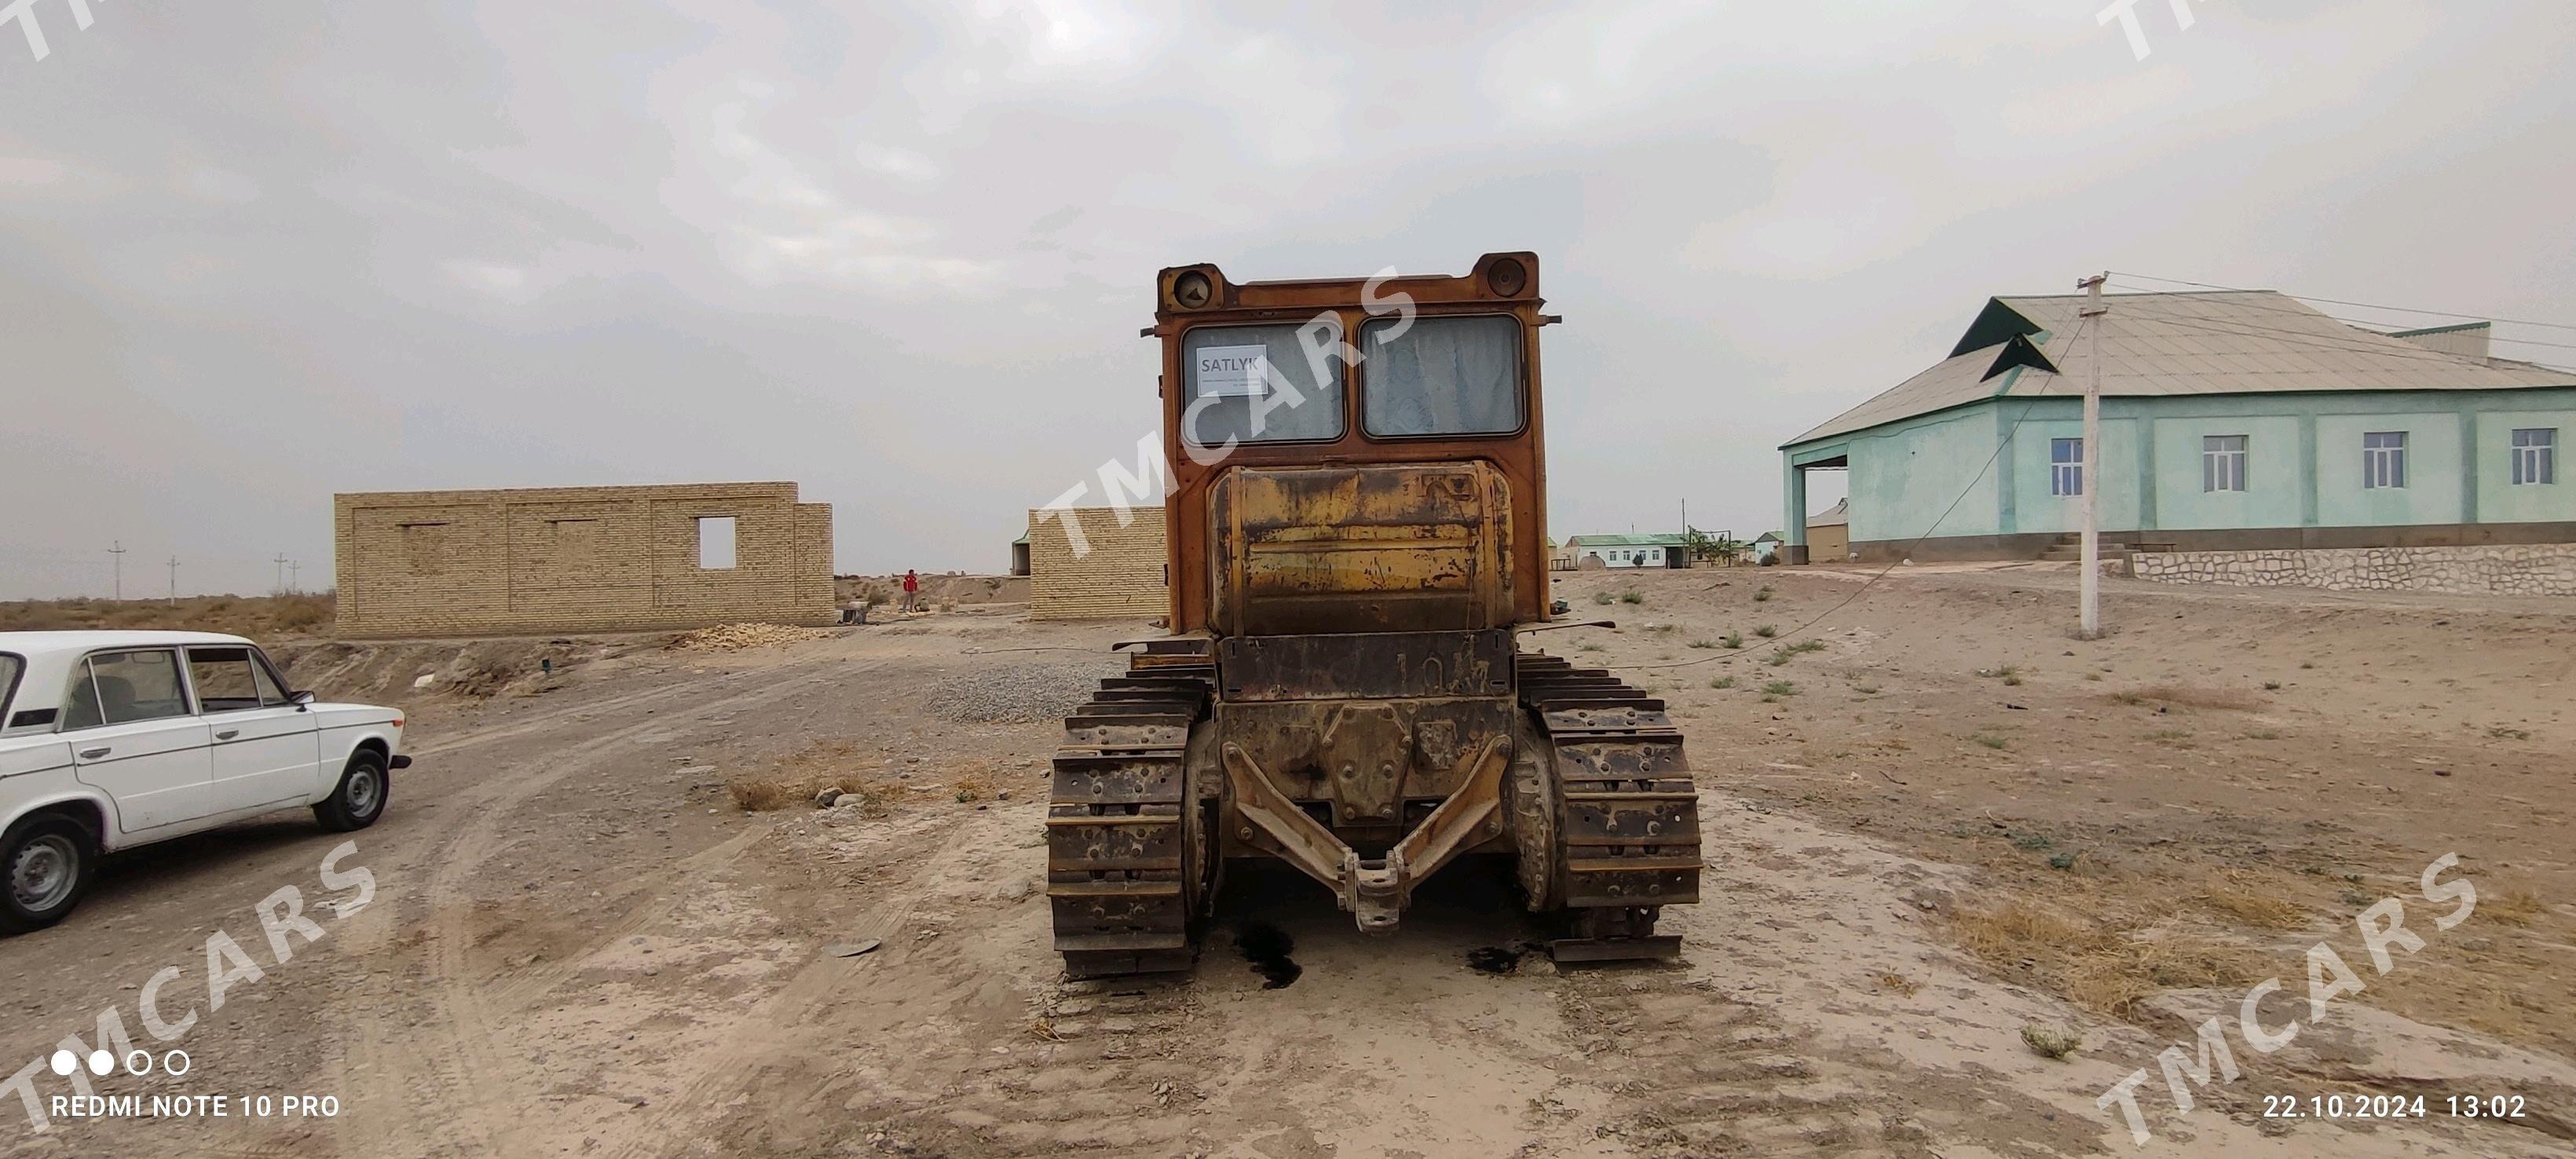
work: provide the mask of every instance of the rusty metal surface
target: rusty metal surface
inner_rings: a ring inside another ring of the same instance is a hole
[[[1337,827],[1383,826],[1389,832],[1361,836],[1383,843],[1396,839],[1400,822],[1453,793],[1467,773],[1466,760],[1490,737],[1511,735],[1515,713],[1511,700],[1494,697],[1365,701],[1219,702],[1215,711],[1219,736],[1250,753],[1296,801],[1329,803],[1332,822]],[[1344,707],[1391,710],[1395,731],[1373,730],[1345,720]],[[1394,779],[1391,791],[1378,782]]]
[[[1545,621],[1550,578],[1545,557],[1543,415],[1539,349],[1542,301],[1537,255],[1518,252],[1484,255],[1465,276],[1427,275],[1392,278],[1372,288],[1366,278],[1236,284],[1210,264],[1165,269],[1159,277],[1154,334],[1163,346],[1162,396],[1165,457],[1173,473],[1166,505],[1172,628],[1177,632],[1209,629],[1218,571],[1211,566],[1211,490],[1226,471],[1308,467],[1347,468],[1380,464],[1483,465],[1501,480],[1494,541],[1505,546],[1497,572],[1510,585],[1500,623]],[[1385,303],[1405,294],[1420,316],[1455,314],[1507,315],[1521,323],[1524,428],[1514,434],[1437,438],[1379,438],[1368,435],[1358,413],[1366,386],[1366,361],[1350,368],[1343,404],[1348,409],[1339,439],[1318,443],[1243,443],[1220,460],[1182,442],[1184,338],[1189,329],[1207,325],[1302,324],[1329,312],[1345,341],[1355,340],[1373,302]],[[1174,291],[1193,274],[1206,288],[1205,297],[1185,300]],[[1386,627],[1411,626],[1421,618],[1390,607]],[[1362,626],[1346,619],[1296,631],[1352,631]],[[1485,624],[1437,623],[1418,626],[1462,627]],[[1518,277],[1500,276],[1516,266]]]
[[[1222,745],[1223,762],[1232,797],[1238,839],[1279,856],[1333,892],[1341,909],[1352,914],[1361,930],[1378,932],[1395,929],[1416,885],[1476,843],[1504,836],[1500,786],[1512,752],[1509,735],[1491,737],[1474,758],[1467,780],[1382,857],[1367,858],[1303,810],[1239,744]]]
[[[1208,490],[1209,624],[1226,636],[1463,630],[1509,627],[1515,619],[1510,485],[1500,471],[1481,461],[1280,468],[1242,467],[1219,474]]]
[[[1512,690],[1514,648],[1508,630],[1477,631],[1236,637],[1219,642],[1217,656],[1220,693],[1229,702],[1337,699],[1509,696]]]
[[[1394,870],[1402,901],[1408,901],[1412,883],[1433,874],[1476,842],[1501,837],[1506,829],[1501,787],[1512,756],[1512,737],[1504,735],[1489,738],[1472,762],[1466,781],[1390,851],[1386,861]]]
[[[1306,813],[1240,745],[1228,742],[1221,745],[1222,760],[1231,794],[1230,821],[1240,819],[1233,837],[1281,858],[1341,895],[1346,865],[1355,855],[1335,834]]]

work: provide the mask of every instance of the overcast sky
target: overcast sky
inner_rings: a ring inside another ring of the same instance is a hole
[[[1511,4],[1313,7],[986,0],[955,5],[683,0],[212,4],[103,0],[80,30],[67,0],[27,0],[50,51],[41,61],[0,25],[1,597],[106,593],[111,540],[125,544],[127,594],[161,592],[174,553],[182,591],[266,591],[281,551],[328,585],[334,491],[779,479],[834,507],[840,570],[1000,570],[1025,517],[1155,424],[1151,275],[1162,266],[1213,260],[1238,280],[1466,270],[1480,252],[1534,249],[1558,326],[1545,334],[1551,533],[1671,529],[1679,518],[1748,535],[1781,524],[1778,443],[1940,359],[1989,294],[2061,292],[2101,268],[2374,302],[2576,323],[2570,189],[2576,189],[2576,5],[2559,0],[2206,0],[2183,31],[2168,0],[2136,5],[2152,54],[2142,62],[2096,0],[1943,0],[1617,5],[1577,13]],[[2500,334],[2576,342],[2576,333],[2503,327]],[[2564,364],[2576,351],[2499,348]]]

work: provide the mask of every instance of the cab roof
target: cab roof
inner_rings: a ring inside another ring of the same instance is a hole
[[[0,651],[24,655],[60,652],[84,652],[102,648],[166,646],[196,644],[252,644],[250,640],[239,636],[194,631],[92,630],[0,632]]]

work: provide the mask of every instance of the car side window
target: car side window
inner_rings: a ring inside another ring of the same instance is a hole
[[[271,707],[283,706],[291,702],[290,695],[281,684],[272,662],[259,650],[251,649],[251,654],[254,681],[257,686],[264,704]]]
[[[187,650],[189,673],[201,711],[207,714],[255,709],[283,703],[283,696],[271,697],[263,688],[264,674],[254,662],[249,649],[244,647],[192,647]]]
[[[84,660],[74,666],[72,687],[67,697],[60,727],[65,731],[97,727],[104,724],[94,680],[88,661]]]
[[[187,716],[190,711],[175,651],[155,649],[93,655],[88,662],[91,678],[88,683],[94,702],[87,706],[101,723],[111,725]],[[75,713],[84,707],[75,701]]]

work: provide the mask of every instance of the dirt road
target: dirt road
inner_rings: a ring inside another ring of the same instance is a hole
[[[961,712],[955,690],[1080,685],[1134,625],[1032,626],[999,609],[872,628],[788,648],[642,662],[474,707],[424,706],[390,816],[321,876],[340,840],[292,816],[228,829],[124,861],[66,926],[0,944],[6,1069],[39,1064],[67,1034],[91,1043],[106,1007],[140,1046],[189,1051],[190,1075],[97,1079],[98,1093],[330,1097],[335,1114],[7,1122],[3,1155],[469,1156],[1218,1155],[1230,1156],[2141,1155],[2570,1155],[2568,817],[2565,612],[2114,590],[2114,639],[2075,645],[2045,611],[2063,575],[1896,576],[1845,607],[1856,579],[1753,571],[1572,578],[1562,589],[1586,613],[1597,590],[1623,625],[1539,637],[1581,661],[1632,666],[1682,714],[1710,822],[1708,903],[1668,915],[1690,946],[1682,965],[1559,972],[1529,954],[1500,874],[1464,866],[1425,895],[1397,938],[1363,939],[1316,888],[1273,872],[1231,880],[1215,938],[1192,976],[1145,984],[1063,984],[1049,950],[1039,843],[1052,712]],[[2159,1074],[2140,1095],[2153,1136],[2140,1146],[2099,1096],[2191,1030],[2173,1009],[2236,1000],[2263,973],[2303,990],[2301,948],[2337,939],[2372,985],[2293,1049],[2257,1058],[2177,1115]],[[1998,957],[1992,917],[2019,904],[2145,938],[2222,938],[2256,973],[2204,972],[2114,1003],[2087,988],[2080,946],[2042,930]],[[2469,873],[2537,896],[2437,934],[2383,979],[2360,957],[2349,914],[2376,896],[2404,894],[2440,846],[2470,854]],[[872,807],[742,812],[727,782],[824,758],[866,782]],[[2433,1092],[2433,1114],[2397,1120],[2265,1118],[2265,1096]],[[2536,1115],[2505,1125],[2444,1116],[2438,1095],[2523,1093]],[[257,906],[290,885],[322,937],[270,937]],[[1773,665],[1759,625],[1785,629],[1827,612],[1822,648]],[[207,941],[221,931],[257,969],[210,1002]],[[2086,1045],[2060,1062],[2023,1044],[2030,1026],[2076,1031]],[[2289,913],[2231,919],[2210,875]],[[138,1006],[162,969],[157,1018],[198,1021],[160,1042]],[[29,1087],[45,1099],[72,1089],[46,1070]]]

